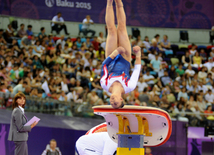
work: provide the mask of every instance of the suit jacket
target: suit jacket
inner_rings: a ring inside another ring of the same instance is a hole
[[[28,139],[28,132],[32,131],[31,130],[31,126],[25,126],[23,125],[27,123],[27,119],[26,117],[19,107],[17,107],[13,110],[11,118],[10,127],[8,139],[10,141],[27,141]]]

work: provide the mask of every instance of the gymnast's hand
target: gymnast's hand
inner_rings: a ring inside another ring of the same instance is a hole
[[[120,46],[120,47],[117,48],[116,50],[117,50],[119,54],[121,54],[125,53],[125,49],[124,48]]]
[[[136,56],[137,57],[141,57],[141,48],[139,46],[135,46],[134,48],[133,46],[133,50]]]
[[[111,53],[110,57],[113,59],[119,54],[121,54],[125,53],[125,49],[124,48],[120,46],[121,47],[119,47]]]

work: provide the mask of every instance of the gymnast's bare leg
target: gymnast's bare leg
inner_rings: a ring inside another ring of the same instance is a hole
[[[124,48],[125,48],[125,52],[121,54],[124,58],[125,59],[130,62],[131,60],[131,47],[128,36],[127,32],[126,23],[126,17],[125,12],[123,6],[122,0],[115,0],[116,6],[116,12],[118,25],[117,28],[118,42],[118,46],[120,46]]]
[[[116,50],[118,46],[118,42],[117,31],[115,24],[115,20],[113,6],[113,0],[107,0],[106,13],[106,14],[105,18],[108,31],[108,33],[106,43],[106,49],[105,54],[106,58],[115,50]]]

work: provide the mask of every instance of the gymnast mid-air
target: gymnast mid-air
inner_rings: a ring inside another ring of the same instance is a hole
[[[127,32],[126,25],[126,17],[123,6],[122,0],[115,0],[116,6],[116,13],[118,25],[116,29],[115,23],[113,5],[113,0],[107,0],[106,13],[105,19],[108,31],[108,35],[107,37],[105,54],[106,58],[102,65],[102,69],[100,82],[103,89],[111,93],[110,99],[110,103],[113,108],[122,108],[124,104],[123,105],[123,101],[122,94],[126,94],[135,89],[139,77],[141,66],[141,50],[139,46],[132,47],[136,57],[135,66],[132,75],[129,74],[130,70],[131,54],[131,47]]]

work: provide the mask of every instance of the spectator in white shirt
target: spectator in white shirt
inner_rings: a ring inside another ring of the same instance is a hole
[[[57,40],[56,45],[61,44],[62,46],[63,51],[64,49],[64,47],[66,43],[64,39],[64,35],[61,35],[61,38]]]
[[[187,74],[191,77],[193,77],[195,75],[195,71],[193,69],[192,71],[192,66],[190,65],[188,65],[188,69],[184,72]]]
[[[52,28],[51,34],[53,30],[57,30],[56,31],[58,35],[63,28],[65,33],[67,35],[69,35],[68,31],[67,33],[67,28],[64,22],[64,19],[60,16],[62,16],[61,12],[58,12],[57,15],[55,15],[52,19],[52,26],[51,24]]]
[[[207,68],[203,67],[202,66],[201,71],[199,71],[198,75],[198,79],[204,81],[202,82],[206,81],[207,75],[206,69]]]
[[[70,92],[69,91],[67,83],[67,78],[66,80],[65,76],[61,82],[61,90],[66,93]]]
[[[154,78],[155,80],[154,76],[150,75],[150,72],[151,71],[147,70],[145,75],[143,77],[146,83],[151,87],[155,86],[154,85]]]
[[[201,111],[199,112],[204,112],[204,111],[206,108],[206,104],[204,100],[202,95],[197,95],[197,102],[196,102],[199,110]],[[196,109],[197,109],[197,108],[196,107]]]
[[[208,88],[204,85],[203,84],[202,80],[199,80],[198,90],[200,91],[201,89],[205,95],[206,91],[207,93]]]
[[[19,84],[14,87],[13,90],[13,94],[17,94],[19,92],[24,92],[26,87],[27,87],[28,84],[25,80],[22,84],[22,81],[20,80]]]
[[[84,68],[88,66],[89,67],[90,67],[89,58],[90,60],[91,54],[88,50],[87,52],[83,55],[82,60],[84,60]]]
[[[205,68],[206,66],[209,72],[213,66],[214,68],[214,64],[212,56],[211,58],[210,56],[208,60],[210,60],[204,64]]]
[[[99,36],[97,39],[100,44],[106,41],[106,39],[103,34],[103,32],[101,32],[100,31]]]
[[[148,58],[151,62],[152,59],[155,59],[155,56],[157,52],[154,50],[152,50],[151,53],[148,54]]]
[[[209,89],[207,94],[205,96],[205,100],[210,103],[214,103],[214,95],[212,94],[212,90]]]
[[[150,45],[148,36],[145,36],[145,38],[143,42],[146,47],[147,50],[152,46]]]
[[[179,93],[178,94],[178,98],[177,98],[179,101],[182,96],[187,102],[188,98],[188,95],[186,91],[186,87],[183,87]]]
[[[191,85],[187,85],[187,89],[189,93],[190,92],[194,93],[194,94],[199,92],[199,90],[198,86],[197,81],[192,81]]]
[[[190,52],[190,56],[193,57],[197,51],[196,48],[197,48],[195,44],[192,44],[192,46],[189,52]]]
[[[90,17],[90,15],[87,15],[85,19],[84,19],[82,23],[83,23],[82,27],[82,31],[85,36],[87,36],[88,33],[92,33],[92,36],[90,37],[94,37],[94,36],[96,32],[95,31],[90,29],[90,25],[95,23],[93,21]]]
[[[148,85],[144,80],[143,76],[140,76],[138,83],[137,81],[138,91],[141,92],[146,88],[148,87]]]

